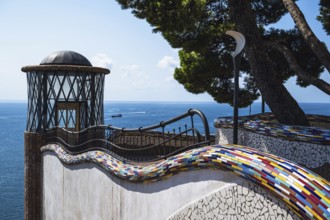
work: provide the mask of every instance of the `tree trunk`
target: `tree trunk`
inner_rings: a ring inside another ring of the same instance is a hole
[[[315,35],[307,23],[305,17],[296,4],[293,0],[282,0],[285,6],[289,12],[299,30],[306,42],[318,58],[328,71],[330,74],[330,54],[325,45],[321,42],[319,40]]]
[[[313,76],[300,67],[295,58],[289,49],[284,45],[280,43],[268,43],[271,47],[277,50],[283,54],[287,61],[290,67],[295,73],[298,77],[299,77],[304,81],[316,87],[325,93],[329,95],[330,95],[330,84],[321,79],[317,77]]]
[[[301,125],[308,126],[309,124],[306,116],[297,103],[279,80],[275,76],[274,70],[271,64],[270,59],[266,51],[266,48],[260,35],[253,12],[251,8],[250,1],[234,0],[229,0],[229,6],[231,10],[231,16],[236,26],[237,30],[245,36],[246,40],[246,44],[245,51],[256,83],[264,99],[279,122],[280,123],[292,125]]]

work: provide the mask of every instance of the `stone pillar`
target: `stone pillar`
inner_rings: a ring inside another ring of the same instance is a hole
[[[25,144],[24,151],[24,186],[24,220],[37,220],[42,219],[42,173],[41,154],[40,149],[45,143],[44,133],[29,132],[25,132],[24,135]]]

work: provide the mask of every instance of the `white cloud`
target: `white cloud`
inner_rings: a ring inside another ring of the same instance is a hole
[[[176,59],[171,56],[165,56],[160,60],[158,61],[157,66],[158,67],[164,69],[170,68],[174,68],[178,66],[179,65],[179,61],[175,60]]]
[[[92,65],[96,67],[101,67],[111,69],[111,68],[114,63],[114,61],[109,57],[105,54],[103,53],[99,53],[91,59]]]
[[[174,68],[178,66],[179,66],[179,61],[174,58],[175,57],[169,56],[165,56],[160,60],[158,61],[157,66],[159,68],[163,69],[167,69],[168,71],[166,78],[164,79],[166,83],[167,82],[170,83],[175,81],[174,78],[173,73],[174,75]]]
[[[120,69],[122,70],[119,72],[123,72],[123,77],[126,83],[126,84],[130,85],[134,88],[137,89],[141,89],[156,88],[159,86],[159,82],[151,77],[151,76],[143,71],[138,65],[134,64],[133,65],[123,66]]]
[[[129,76],[131,74],[141,74],[141,71],[139,66],[135,64],[131,64],[133,65],[121,66],[120,69],[124,71],[125,76]]]

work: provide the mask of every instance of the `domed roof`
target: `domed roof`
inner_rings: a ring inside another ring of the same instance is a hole
[[[92,65],[88,59],[82,55],[73,51],[69,51],[63,50],[65,51],[60,51],[54,52],[45,58],[41,61],[40,65],[71,65],[88,66],[92,66]]]

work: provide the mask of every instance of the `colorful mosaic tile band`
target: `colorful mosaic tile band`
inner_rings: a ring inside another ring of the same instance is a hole
[[[297,126],[292,126],[275,123],[274,122],[275,119],[273,115],[269,113],[255,115],[239,117],[239,124],[240,128],[269,136],[278,137],[290,140],[301,141],[318,144],[325,145],[330,145],[330,128],[313,127]],[[214,126],[217,128],[232,128],[233,124],[232,117],[220,117],[214,120]],[[322,124],[330,126],[330,117],[317,115],[306,115],[311,124]]]
[[[253,149],[236,145],[216,146],[210,146],[193,149],[169,158],[166,160],[153,163],[145,166],[127,163],[121,161],[101,151],[91,151],[77,155],[71,155],[64,151],[62,147],[58,145],[47,145],[41,148],[42,152],[49,151],[55,152],[59,159],[66,164],[74,164],[86,162],[91,162],[100,166],[112,174],[120,178],[133,182],[151,182],[160,180],[171,176],[179,172],[194,169],[209,168],[222,169],[233,172],[238,175],[260,186],[276,196],[284,202],[300,217],[314,219],[330,219],[330,183],[321,177],[306,169],[282,158],[270,154],[262,153]]]

